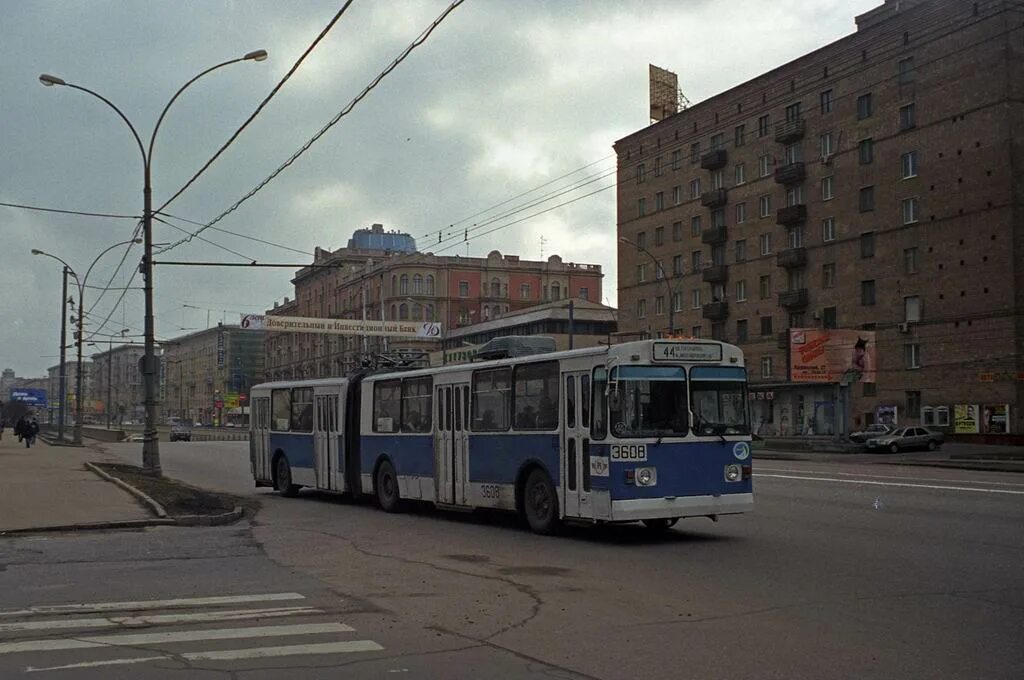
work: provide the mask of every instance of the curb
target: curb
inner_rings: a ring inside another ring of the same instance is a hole
[[[99,530],[145,528],[152,526],[161,526],[174,525],[176,520],[169,518],[152,518],[154,519],[98,522],[16,529],[0,531],[0,537],[4,537],[28,534],[63,532],[92,531]]]
[[[184,526],[217,526],[231,523],[240,519],[244,513],[242,506],[235,506],[235,508],[231,511],[217,515],[185,515],[173,517],[173,520],[176,524]]]
[[[162,506],[146,494],[127,483],[107,473],[91,462],[86,462],[85,466],[102,478],[115,484],[134,496],[141,501],[159,518],[163,519],[167,518],[167,512]]]

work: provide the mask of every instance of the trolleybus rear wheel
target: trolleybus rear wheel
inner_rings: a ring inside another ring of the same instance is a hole
[[[297,495],[300,487],[292,483],[292,476],[289,461],[285,455],[280,455],[277,460],[275,467],[276,473],[274,479],[274,484],[275,488],[282,496],[289,497],[293,497]]]
[[[524,487],[523,506],[525,516],[530,527],[535,533],[547,535],[555,533],[560,526],[557,495],[550,478],[546,472],[538,468],[533,470],[529,475]]]
[[[376,481],[376,494],[380,508],[384,511],[390,513],[397,512],[400,508],[401,502],[397,477],[393,466],[390,461],[385,460],[380,465],[377,472]]]

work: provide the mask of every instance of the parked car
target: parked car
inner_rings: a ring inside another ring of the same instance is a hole
[[[190,426],[180,422],[173,425],[170,432],[170,442],[181,441],[191,441],[192,432]]]
[[[933,450],[942,445],[944,438],[943,433],[922,427],[903,427],[882,436],[868,439],[866,444],[869,450],[887,449],[894,454],[904,449],[921,448]]]
[[[851,433],[848,438],[853,442],[864,443],[869,439],[882,437],[890,433],[894,428],[893,426],[880,423],[876,423],[868,426],[863,430]]]

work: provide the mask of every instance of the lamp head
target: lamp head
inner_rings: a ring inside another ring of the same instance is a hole
[[[66,83],[63,79],[47,74],[42,74],[38,77],[40,81],[43,85],[48,87],[56,85],[66,85]]]
[[[266,50],[262,49],[247,53],[243,58],[244,60],[263,61],[267,59],[268,55]]]
[[[31,254],[34,255],[41,255],[45,254],[44,252],[38,249],[33,248],[32,250],[31,248]]]

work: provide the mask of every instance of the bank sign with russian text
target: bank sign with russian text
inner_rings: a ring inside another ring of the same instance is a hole
[[[242,316],[241,325],[242,329],[275,332],[291,332],[346,335],[366,335],[427,340],[441,340],[441,324],[436,322],[360,320],[262,315],[251,314]]]

